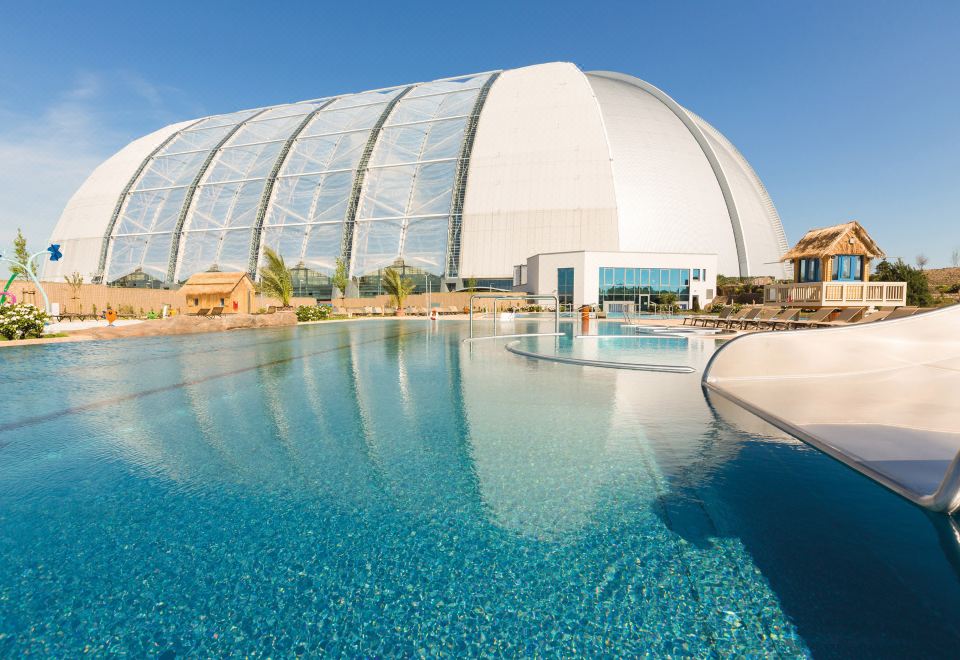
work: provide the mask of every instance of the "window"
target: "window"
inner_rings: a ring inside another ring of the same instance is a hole
[[[599,301],[603,309],[613,309],[613,306],[603,306],[607,303],[622,302],[631,303],[641,310],[647,309],[649,302],[657,302],[660,295],[667,292],[676,294],[681,304],[689,304],[691,277],[691,273],[695,273],[700,277],[705,277],[705,270],[647,268],[622,268],[600,267],[599,272]]]
[[[861,279],[862,263],[862,257],[859,255],[834,255],[832,258],[832,280],[839,281],[855,281]]]
[[[199,299],[195,297],[194,299],[193,297],[193,306],[198,306],[199,304]]]
[[[568,309],[573,306],[574,286],[574,268],[558,268],[557,273],[558,282],[557,291],[558,299],[561,309]]]
[[[220,298],[219,304],[221,307],[225,306],[225,300],[224,298]]]
[[[821,281],[820,268],[821,270],[820,260],[816,258],[809,258],[800,260],[800,276],[799,281],[804,282],[816,282]]]
[[[692,274],[693,272],[692,277],[693,281],[699,281],[700,279],[700,273],[701,273],[700,269],[693,269]]]

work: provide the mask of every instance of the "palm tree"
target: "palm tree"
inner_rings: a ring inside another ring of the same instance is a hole
[[[270,248],[264,248],[264,255],[267,264],[259,269],[261,291],[279,300],[282,307],[289,307],[293,291],[293,285],[291,273],[287,268],[283,258]]]
[[[398,315],[403,315],[403,300],[415,290],[415,284],[413,280],[402,276],[399,271],[392,268],[388,268],[384,271],[382,283],[384,290],[393,297],[396,303]]]

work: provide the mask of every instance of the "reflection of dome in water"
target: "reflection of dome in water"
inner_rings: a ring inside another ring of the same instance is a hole
[[[173,124],[131,143],[96,169],[67,204],[51,239],[63,245],[64,260],[49,264],[44,277],[54,280],[74,271],[110,282],[132,277],[175,283],[207,269],[254,272],[264,246],[275,248],[291,263],[328,275],[342,256],[355,277],[373,274],[398,260],[451,282],[467,277],[507,278],[514,267],[537,253],[575,251],[719,254],[720,272],[743,275],[784,274],[777,262],[787,247],[779,217],[762,183],[738,150],[709,124],[648,83],[621,73],[582,72],[569,62],[548,64],[236,112]]]

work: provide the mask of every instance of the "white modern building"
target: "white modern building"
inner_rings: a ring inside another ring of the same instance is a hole
[[[717,130],[649,83],[620,73],[581,71],[571,63],[551,63],[229,113],[167,126],[128,145],[96,169],[68,203],[51,238],[62,246],[64,260],[49,264],[43,277],[55,280],[75,271],[94,281],[125,286],[176,287],[194,273],[211,270],[256,272],[265,246],[277,250],[294,270],[297,287],[321,298],[330,296],[329,278],[340,258],[350,270],[352,293],[376,294],[384,267],[402,267],[422,287],[453,291],[469,281],[498,288],[513,288],[515,267],[523,265],[538,275],[523,289],[549,293],[561,285],[554,268],[572,268],[573,303],[603,303],[604,268],[625,269],[616,296],[632,297],[638,307],[665,284],[659,271],[686,270],[687,302],[710,300],[716,275],[785,275],[778,259],[788,248],[779,217],[761,181],[738,151]],[[657,271],[657,285],[629,284],[644,271]],[[557,253],[581,254],[562,264]]]

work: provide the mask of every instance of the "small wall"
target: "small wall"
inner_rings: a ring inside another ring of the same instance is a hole
[[[113,287],[97,284],[84,284],[80,287],[78,299],[74,299],[74,291],[66,282],[42,282],[51,303],[59,303],[61,313],[72,312],[92,313],[94,304],[98,313],[106,309],[109,304],[114,309],[120,311],[120,307],[132,308],[134,314],[139,314],[141,309],[145,313],[152,311],[160,313],[164,305],[168,305],[179,314],[187,312],[186,297],[177,290]],[[32,282],[18,279],[11,285],[10,290],[17,298],[18,302],[25,301],[38,306],[43,306],[43,297]],[[252,311],[271,306],[280,306],[280,302],[274,298],[253,294]],[[294,298],[290,301],[293,306],[315,304],[315,298]]]
[[[469,308],[472,293],[466,292],[435,292],[430,294],[429,299],[430,305],[444,307],[455,306],[461,311]],[[334,299],[331,303],[334,307],[356,308],[369,307],[393,307],[395,304],[391,296],[386,295],[379,295],[374,297]],[[428,294],[416,294],[407,297],[404,302],[404,307],[428,307]],[[490,299],[478,299],[475,303],[474,309],[492,310],[494,301]],[[507,292],[499,294],[523,300],[526,294],[518,292]],[[498,308],[502,308],[506,303],[500,302]],[[534,301],[534,303],[544,304],[544,301]],[[309,304],[314,304],[313,299],[309,299]],[[485,291],[479,293],[489,293]]]

